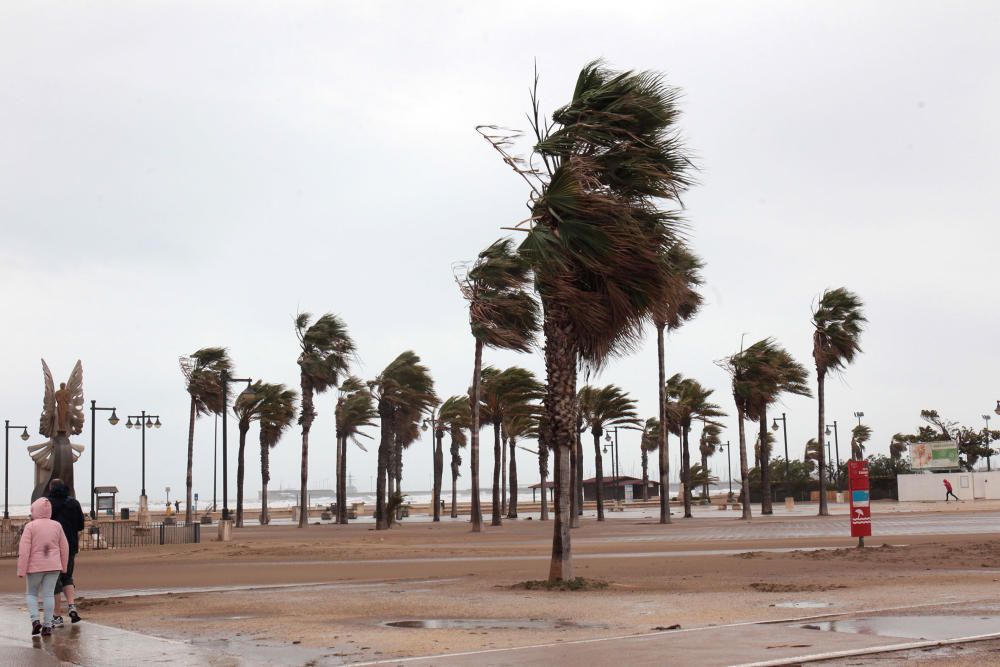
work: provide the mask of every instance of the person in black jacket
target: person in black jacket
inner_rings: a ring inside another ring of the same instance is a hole
[[[56,612],[53,627],[63,626],[63,620],[59,613],[59,592],[62,591],[68,605],[68,613],[73,624],[81,620],[75,604],[75,586],[73,577],[75,557],[79,549],[79,534],[84,528],[84,516],[79,502],[69,495],[69,489],[61,479],[54,479],[50,482],[48,495],[52,508],[52,519],[60,523],[66,536],[69,547],[69,559],[66,571],[61,574],[56,587]]]

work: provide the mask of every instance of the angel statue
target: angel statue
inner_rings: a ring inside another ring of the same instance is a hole
[[[45,386],[44,400],[39,429],[40,434],[49,438],[46,442],[28,446],[28,451],[35,464],[35,488],[32,495],[32,501],[44,495],[50,479],[62,479],[74,496],[73,464],[83,453],[85,446],[69,442],[69,436],[81,434],[84,423],[83,376],[82,363],[78,360],[67,382],[60,383],[59,390],[55,389],[52,373],[43,358],[42,364]]]

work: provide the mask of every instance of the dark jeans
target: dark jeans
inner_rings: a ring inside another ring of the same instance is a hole
[[[947,490],[946,493],[946,502],[948,502],[949,498],[949,496],[953,498],[958,501],[959,499],[951,490]]]

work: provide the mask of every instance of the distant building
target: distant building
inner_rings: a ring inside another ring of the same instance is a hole
[[[627,501],[643,499],[642,490],[643,484],[641,479],[628,476],[604,476],[602,482],[603,496],[605,500],[621,499]],[[596,501],[596,492],[597,488],[596,477],[583,480],[584,501]],[[659,482],[650,480],[648,484],[648,498],[656,498],[659,494]],[[544,487],[548,490],[550,499],[554,499],[554,482],[546,481]],[[535,484],[531,486],[533,503],[536,501],[536,490],[541,488],[542,484]]]

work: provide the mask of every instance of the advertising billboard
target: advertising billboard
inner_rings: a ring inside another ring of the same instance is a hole
[[[912,470],[952,469],[959,467],[958,454],[958,447],[954,441],[939,441],[937,442],[915,443],[909,445]]]

